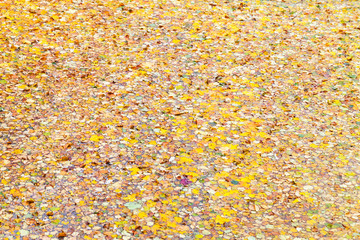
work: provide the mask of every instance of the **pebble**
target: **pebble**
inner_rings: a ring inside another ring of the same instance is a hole
[[[30,233],[29,232],[28,230],[20,230],[19,233],[20,231],[20,236],[26,236]]]
[[[210,232],[211,231],[206,230],[202,231],[202,234],[205,235],[210,235],[212,233]]]

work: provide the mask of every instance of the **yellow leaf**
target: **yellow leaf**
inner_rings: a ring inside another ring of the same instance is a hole
[[[123,198],[124,200],[132,202],[136,200],[136,194],[132,194],[130,195],[129,195]]]
[[[199,190],[197,189],[193,189],[192,192],[193,194],[198,195],[199,194]]]
[[[77,204],[80,206],[82,206],[86,205],[84,201],[82,200]]]
[[[148,200],[147,204],[146,202],[147,207],[151,208],[155,206],[156,206],[156,202],[149,200]]]
[[[223,215],[226,216],[232,216],[236,214],[236,211],[235,211],[231,209],[230,210],[226,209],[222,209]]]
[[[152,145],[156,145],[157,144],[156,141],[150,141],[149,144]]]
[[[244,177],[239,180],[246,183],[250,183],[252,181],[248,178],[250,177]]]
[[[144,212],[140,212],[138,215],[138,217],[142,219],[143,218],[147,217],[147,214]]]
[[[102,136],[92,135],[90,138],[90,140],[95,142],[99,142],[99,140],[103,138]]]
[[[221,172],[219,172],[215,174],[214,179],[217,179],[215,180],[220,179],[221,179],[225,177],[228,177],[230,175],[229,172],[223,171]]]
[[[333,103],[333,105],[340,106],[341,106],[341,101],[337,100],[336,99]]]
[[[272,150],[272,148],[270,147],[266,148],[260,148],[259,150],[264,153],[269,152],[273,151]]]
[[[170,217],[166,214],[164,214],[160,213],[160,218],[163,220],[161,221],[168,222],[169,218]]]
[[[245,95],[250,96],[248,97],[252,97],[254,94],[252,92],[246,91],[241,92]]]
[[[265,17],[265,16],[261,18],[260,21],[265,22],[271,21],[270,20],[270,18],[269,17]]]
[[[239,30],[238,26],[235,24],[233,23],[229,25],[229,28],[233,31],[231,32],[235,32]]]
[[[346,176],[355,176],[357,174],[353,172],[348,172],[350,173],[345,173]]]
[[[312,225],[316,224],[317,222],[316,221],[312,219],[313,220],[309,220],[308,219],[307,224]]]
[[[174,220],[178,223],[180,223],[184,220],[180,217],[174,217]]]
[[[161,226],[158,224],[154,224],[152,227],[152,231],[153,231],[157,232],[155,231],[161,229]]]
[[[223,196],[225,190],[220,189],[216,191],[218,192],[215,193],[215,196],[220,197],[218,196]]]
[[[224,194],[222,195],[225,196],[230,196],[235,195],[236,196],[240,194],[239,190],[226,190]]]
[[[193,160],[189,158],[185,157],[181,157],[179,161],[177,162],[180,164],[185,163],[189,163],[193,162]]]
[[[188,172],[187,175],[194,177],[198,177],[200,175],[194,172]]]
[[[150,176],[148,175],[144,177],[143,180],[146,181],[150,179]]]
[[[10,192],[11,195],[13,195],[13,197],[22,197],[23,195],[19,190],[15,189],[11,189]]]
[[[1,182],[3,185],[7,185],[8,182],[4,179],[2,179]]]
[[[215,219],[215,222],[220,224],[224,224],[225,222],[229,222],[230,220],[219,215],[217,215]]]
[[[318,148],[319,147],[315,144],[313,143],[309,145],[311,146],[310,147],[314,148]]]
[[[310,195],[310,193],[306,192],[300,192],[300,195],[302,195],[306,197],[307,199]]]
[[[237,149],[238,146],[234,144],[229,144],[229,148],[232,150],[233,150]]]
[[[259,132],[258,134],[257,132],[257,136],[259,136],[263,138],[269,138],[270,137],[267,133],[263,132]]]
[[[328,144],[322,143],[320,147],[322,148],[326,148],[330,145]]]
[[[247,189],[243,192],[250,194],[251,194],[252,190],[251,189]]]
[[[137,173],[141,170],[137,167],[132,167],[134,168],[128,169],[131,171],[131,175],[134,175],[139,174]]]
[[[137,139],[134,139],[129,141],[131,144],[134,144],[138,142],[138,140]]]
[[[213,150],[215,149],[216,145],[215,143],[209,143],[208,147]]]
[[[12,152],[15,154],[21,154],[23,151],[24,150],[18,149],[17,149]]]
[[[326,233],[328,232],[324,230],[320,230],[320,233],[324,235],[328,234]]]
[[[167,225],[170,227],[174,228],[178,225],[174,222],[169,222],[171,221],[167,222]]]
[[[203,149],[202,148],[198,148],[194,150],[198,153],[203,153]]]

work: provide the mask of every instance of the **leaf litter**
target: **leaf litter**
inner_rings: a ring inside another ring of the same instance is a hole
[[[156,1],[15,1],[6,0],[1,3],[0,60],[0,239],[300,239],[355,239],[359,238],[359,129],[360,122],[359,107],[359,1],[246,1]]]

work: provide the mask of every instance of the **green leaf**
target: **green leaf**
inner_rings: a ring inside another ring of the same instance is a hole
[[[124,204],[128,209],[132,210],[136,209],[141,208],[142,205],[138,202],[129,202]]]
[[[60,208],[58,207],[52,207],[50,208],[52,212],[58,211]]]
[[[357,77],[357,75],[351,73],[347,75],[349,78],[356,79]]]
[[[61,220],[57,219],[53,221],[52,220],[52,224],[57,225],[61,222],[59,221]]]

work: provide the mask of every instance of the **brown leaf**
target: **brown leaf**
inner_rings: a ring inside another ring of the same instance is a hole
[[[185,112],[182,112],[176,111],[172,113],[176,116],[179,116],[185,114]]]
[[[114,232],[107,231],[103,233],[103,234],[107,236],[111,236],[113,233]]]
[[[65,156],[61,157],[58,161],[58,162],[67,161],[70,159],[69,156]]]
[[[69,143],[65,145],[65,149],[71,148],[70,147],[74,144],[71,143]]]
[[[34,200],[27,200],[26,202],[27,204],[31,204],[34,203]]]
[[[61,231],[58,235],[58,238],[63,238],[67,236],[67,234],[66,233],[62,231],[62,233]]]

